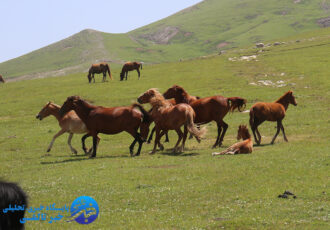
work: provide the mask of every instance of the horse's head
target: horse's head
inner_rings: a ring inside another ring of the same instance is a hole
[[[287,99],[289,103],[295,106],[297,106],[297,102],[296,101],[292,91],[291,90],[287,92]]]
[[[67,98],[67,99],[62,106],[59,112],[60,116],[62,116],[66,114],[68,112],[74,109],[76,105],[76,104],[80,99],[80,97],[78,96],[71,96]]]
[[[155,89],[150,89],[148,90],[137,98],[137,100],[140,104],[144,104],[150,102],[151,99],[156,96],[156,95],[158,91]]]
[[[48,102],[41,110],[36,116],[36,119],[42,120],[44,118],[50,115],[51,114],[50,111],[52,104],[52,102]]]
[[[178,95],[182,95],[185,92],[183,88],[177,85],[174,85],[166,91],[163,95],[166,99],[174,98]]]
[[[248,129],[246,125],[239,125],[237,136],[237,140],[244,139],[246,139],[250,137],[250,135]]]

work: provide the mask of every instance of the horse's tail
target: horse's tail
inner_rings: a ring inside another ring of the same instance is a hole
[[[187,119],[187,123],[186,123],[188,131],[194,136],[195,136],[198,142],[200,142],[202,137],[204,136],[207,130],[206,131],[206,127],[204,127],[201,129],[200,130],[195,126],[194,121],[195,113],[191,106],[187,105],[188,109],[186,111]]]
[[[106,67],[110,78],[112,81],[111,69],[110,71],[110,67],[107,63]]]
[[[250,116],[250,120],[249,121],[251,129],[253,130],[254,124],[254,115],[255,113],[254,108],[253,106],[250,110],[250,114],[249,112]]]
[[[239,97],[229,97],[231,98],[227,98],[228,104],[229,102],[230,111],[233,112],[237,107],[238,111],[242,112],[242,108],[244,109],[246,106],[247,100],[243,98]]]
[[[152,119],[150,115],[140,104],[136,103],[135,103],[131,106],[134,108],[138,108],[141,113],[142,113],[143,117],[143,118],[142,122],[145,123],[149,123],[153,120]]]

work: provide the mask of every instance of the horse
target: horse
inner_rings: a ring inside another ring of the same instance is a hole
[[[239,97],[231,97],[227,98],[220,95],[202,98],[195,100],[191,100],[191,96],[181,87],[177,85],[174,85],[170,88],[163,94],[165,98],[175,98],[177,103],[188,103],[192,107],[196,114],[194,122],[197,124],[205,124],[214,121],[217,123],[218,132],[216,141],[212,148],[220,147],[221,146],[226,132],[228,128],[228,124],[222,120],[229,111],[234,112],[236,108],[242,113],[242,108],[246,106],[247,100],[243,98]]]
[[[56,138],[60,136],[65,133],[69,133],[68,142],[67,142],[69,146],[72,153],[76,155],[77,155],[77,151],[76,149],[72,147],[71,142],[73,135],[74,134],[83,134],[88,133],[88,129],[84,123],[77,115],[74,111],[70,111],[63,116],[59,116],[60,106],[55,104],[51,102],[48,102],[41,110],[36,116],[37,119],[41,120],[51,115],[53,115],[58,121],[61,128],[59,132],[55,134],[46,152],[50,152],[54,142]],[[85,145],[83,142],[82,146],[85,153],[86,154],[88,153],[87,148],[86,150]],[[98,142],[100,141],[100,138],[97,138]],[[91,148],[90,151],[92,150]]]
[[[5,83],[5,80],[4,80],[2,75],[0,73],[0,82]]]
[[[265,121],[277,121],[277,129],[276,133],[271,142],[272,145],[275,140],[281,129],[284,137],[284,141],[289,142],[285,134],[284,128],[282,122],[285,116],[286,111],[290,103],[291,104],[297,107],[297,103],[294,96],[292,91],[288,91],[276,101],[271,103],[262,102],[258,102],[253,105],[250,110],[250,118],[249,122],[257,145],[260,145],[261,141],[261,136],[258,130],[258,126]],[[256,132],[258,136],[257,139]]]
[[[124,80],[124,77],[127,81],[128,72],[131,71],[136,70],[138,74],[138,79],[140,79],[140,70],[139,70],[141,66],[141,71],[142,69],[142,63],[140,62],[127,62],[123,65],[122,70],[120,74],[120,79],[121,81]]]
[[[236,143],[231,146],[225,150],[221,152],[216,152],[212,153],[212,156],[223,155],[245,154],[252,153],[253,149],[253,142],[250,134],[246,125],[240,125],[238,129],[237,140],[243,139],[243,141]]]
[[[131,157],[133,156],[133,152],[136,141],[140,144],[136,156],[139,156],[143,143],[146,138],[146,127],[140,125],[143,123],[149,123],[150,121],[149,114],[144,110],[142,106],[136,103],[130,106],[122,107],[113,107],[109,108],[93,105],[82,99],[78,96],[69,96],[60,109],[59,114],[62,115],[73,109],[84,123],[89,131],[83,138],[84,139],[89,136],[93,136],[93,151],[90,158],[96,157],[97,145],[97,137],[98,133],[102,133],[110,135],[119,133],[126,131],[135,138],[129,148]],[[141,135],[137,132],[141,126]]]
[[[94,74],[96,73],[98,74],[103,73],[103,82],[105,82],[106,78],[106,74],[108,71],[109,77],[112,81],[112,77],[110,68],[108,64],[104,62],[97,64],[91,64],[93,65],[89,68],[89,72],[87,77],[89,81],[90,84],[92,79],[93,79],[94,84],[95,82]]]
[[[187,134],[188,132],[194,135],[200,143],[200,139],[205,133],[207,129],[198,130],[195,126],[193,121],[194,121],[195,112],[190,105],[182,103],[181,104],[173,105],[169,102],[159,93],[157,89],[152,88],[148,90],[140,96],[138,97],[137,101],[142,104],[149,103],[153,106],[152,107],[151,116],[155,123],[156,133],[156,138],[154,143],[154,147],[151,153],[154,154],[156,151],[157,144],[162,151],[164,148],[160,142],[160,138],[169,130],[175,130],[178,135],[178,140],[173,150],[175,152],[183,152]],[[184,124],[184,132],[183,134],[180,128]],[[182,145],[178,147],[181,141],[182,139]]]
[[[24,230],[24,221],[25,210],[27,210],[28,201],[28,197],[24,191],[20,186],[15,183],[10,182],[0,181],[0,209],[1,213],[0,218],[0,229],[7,229]]]

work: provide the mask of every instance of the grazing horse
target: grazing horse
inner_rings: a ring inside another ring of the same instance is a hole
[[[0,82],[5,83],[5,81],[2,76],[1,74],[0,76]]]
[[[250,134],[246,125],[240,125],[238,130],[237,139],[238,140],[243,139],[243,141],[236,143],[231,146],[225,150],[221,152],[216,152],[212,153],[213,156],[222,155],[228,155],[241,154],[245,154],[252,153],[253,149],[253,142]]]
[[[24,220],[25,211],[27,210],[28,200],[27,195],[21,187],[15,183],[0,181],[0,212],[1,210],[0,219],[0,229],[7,230],[23,230],[25,221]]]
[[[292,91],[288,91],[276,101],[272,103],[260,102],[256,103],[251,107],[250,112],[250,125],[257,145],[260,145],[261,141],[261,136],[258,130],[258,126],[265,121],[277,121],[277,131],[271,142],[272,145],[275,140],[281,129],[286,142],[288,141],[286,137],[282,121],[284,119],[285,115],[287,109],[289,104],[297,105],[295,98]],[[256,132],[258,136],[257,139]]]
[[[218,131],[217,139],[213,147],[221,146],[228,126],[223,120],[225,116],[229,111],[233,111],[236,109],[241,112],[243,107],[245,107],[247,101],[243,98],[239,97],[231,97],[227,98],[219,95],[210,97],[202,98],[195,100],[191,100],[191,96],[181,87],[177,85],[174,85],[165,92],[164,95],[165,98],[175,98],[177,103],[188,103],[195,110],[196,116],[194,122],[197,124],[205,124],[214,121],[217,123]]]
[[[125,77],[125,80],[127,80],[128,72],[131,71],[136,70],[138,73],[138,80],[140,77],[140,70],[139,70],[141,66],[141,71],[142,69],[142,63],[138,62],[127,62],[123,65],[122,70],[120,74],[120,78],[121,82]]]
[[[173,150],[175,152],[179,151],[179,152],[183,151],[188,131],[196,137],[199,142],[202,136],[206,131],[206,129],[198,130],[193,123],[195,114],[193,109],[189,105],[184,103],[180,104],[174,105],[169,102],[159,93],[157,89],[149,89],[144,93],[137,99],[140,104],[150,103],[152,106],[151,116],[155,123],[156,133],[156,137],[153,149],[151,153],[155,153],[157,145],[159,146],[162,151],[163,147],[160,142],[161,136],[165,134],[169,130],[175,130],[178,135],[178,140]],[[184,132],[183,134],[180,128],[184,124]],[[181,141],[182,139],[182,145],[178,147]]]
[[[95,81],[94,74],[96,73],[98,74],[103,73],[103,82],[105,82],[106,78],[106,73],[108,72],[110,78],[112,81],[112,77],[110,68],[108,64],[104,62],[97,64],[92,64],[92,65],[89,70],[88,76],[89,83],[91,83],[92,78],[94,83],[95,83]]]
[[[89,136],[93,136],[93,151],[91,157],[95,157],[97,148],[97,137],[98,133],[102,133],[110,135],[119,133],[125,131],[132,135],[134,137],[134,141],[132,143],[129,148],[131,156],[133,156],[133,150],[137,141],[139,143],[139,147],[136,156],[140,155],[141,148],[143,143],[146,136],[142,128],[141,124],[149,122],[150,118],[148,113],[144,110],[142,106],[138,104],[133,104],[132,106],[107,108],[105,107],[92,105],[82,99],[78,96],[72,96],[67,98],[67,99],[62,106],[59,112],[61,116],[69,111],[74,110],[82,121],[84,122],[86,126],[89,131],[89,133],[84,136],[83,139],[87,138]],[[138,133],[138,130],[141,126],[141,130],[142,136]]]
[[[54,142],[56,138],[67,132],[69,135],[68,140],[68,144],[73,154],[77,154],[77,150],[72,147],[71,142],[74,133],[75,134],[83,134],[88,133],[87,127],[74,111],[69,112],[63,116],[59,116],[60,106],[55,104],[51,102],[48,102],[41,110],[37,115],[36,118],[40,120],[41,120],[49,116],[49,115],[53,115],[58,121],[61,128],[61,130],[56,134],[54,136],[46,152],[50,152]],[[87,154],[87,149],[83,147],[86,145],[84,143],[82,144],[85,154]],[[100,138],[97,138],[99,143]]]

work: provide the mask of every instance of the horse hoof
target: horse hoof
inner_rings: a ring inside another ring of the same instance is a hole
[[[164,146],[162,145],[160,145],[160,150],[163,151],[164,150]]]
[[[91,158],[95,158],[97,156],[95,155],[91,155],[89,156],[90,160]]]
[[[52,149],[47,149],[47,152],[50,152],[51,150]]]

